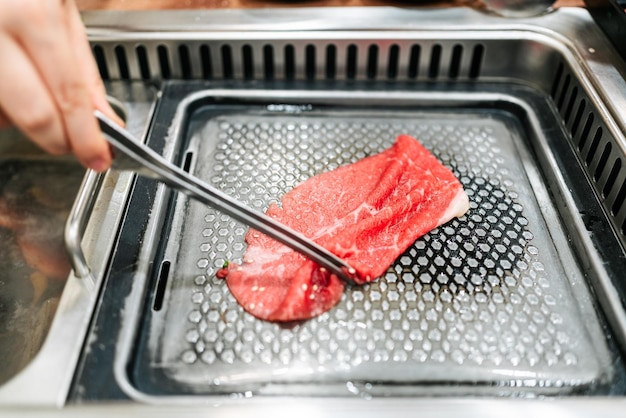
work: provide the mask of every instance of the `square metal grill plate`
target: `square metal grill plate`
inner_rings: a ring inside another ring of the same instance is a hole
[[[142,390],[159,393],[314,393],[325,394],[430,393],[443,384],[449,392],[486,393],[526,391],[549,393],[586,389],[607,377],[607,351],[588,291],[517,116],[498,109],[454,109],[398,111],[270,105],[222,112],[195,110],[190,117],[187,149],[194,174],[260,211],[305,179],[378,152],[391,145],[398,134],[413,135],[459,178],[472,202],[467,215],[438,228],[416,241],[375,283],[348,288],[338,306],[311,320],[286,326],[257,320],[236,304],[225,283],[214,275],[226,260],[240,261],[246,247],[244,240],[247,227],[214,210],[182,197],[178,198],[163,259],[171,263],[163,308],[150,314],[149,343],[137,356],[141,376],[154,376]]]

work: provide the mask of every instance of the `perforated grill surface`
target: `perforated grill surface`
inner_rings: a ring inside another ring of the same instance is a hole
[[[153,318],[152,362],[175,382],[200,393],[229,390],[271,391],[281,383],[361,382],[365,392],[377,381],[417,386],[426,383],[532,386],[536,389],[557,388],[564,390],[593,383],[604,374],[599,357],[605,347],[593,337],[599,330],[579,270],[566,250],[556,248],[565,241],[547,194],[510,117],[483,113],[452,114],[438,113],[416,113],[395,115],[266,112],[255,114],[235,114],[210,119],[192,135],[191,146],[196,155],[195,174],[260,211],[308,177],[357,160],[390,146],[398,134],[407,133],[419,139],[438,159],[458,176],[470,198],[471,208],[465,217],[452,221],[417,240],[376,283],[348,289],[337,307],[312,320],[287,326],[260,321],[244,312],[215,273],[226,260],[240,261],[245,250],[246,227],[209,208],[189,201],[186,211],[178,207],[179,221],[173,234],[182,237],[166,251],[175,259],[164,311]]]

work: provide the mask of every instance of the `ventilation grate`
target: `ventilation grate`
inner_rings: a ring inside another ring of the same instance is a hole
[[[528,56],[529,49],[515,43],[509,48],[498,47],[497,40],[473,39],[365,39],[304,39],[210,40],[158,40],[140,39],[120,41],[101,40],[92,42],[93,53],[103,80],[154,80],[177,79],[234,80],[291,80],[322,81],[327,80],[402,81],[433,81],[454,82],[483,81],[507,79],[503,74],[502,62],[515,62],[517,67],[507,67],[508,79],[516,79],[523,73],[536,73],[543,69],[547,74],[544,80],[534,80],[537,86],[550,94],[570,135],[582,162],[585,166],[616,226],[626,236],[626,170],[622,169],[624,158],[590,99],[567,64],[563,61],[544,59],[553,68],[521,68],[524,64],[514,57]],[[533,51],[542,50],[535,45]]]
[[[588,176],[594,184],[599,195],[617,230],[626,238],[626,206],[624,202],[626,198],[626,170],[623,170],[623,156],[613,142],[615,139],[608,133],[608,129],[603,120],[590,105],[591,101],[577,81],[575,77],[562,62],[557,69],[551,91],[551,96],[559,111],[565,125],[571,137],[572,143],[579,155],[580,161],[585,165]]]
[[[273,41],[248,43],[234,42],[209,42],[157,43],[149,42],[123,43],[92,42],[93,53],[102,77],[106,80],[131,80],[192,79],[223,80],[235,79],[246,80],[436,80],[474,80],[480,78],[486,46],[479,42],[420,42],[401,40],[394,42],[361,41],[356,42],[279,42]]]

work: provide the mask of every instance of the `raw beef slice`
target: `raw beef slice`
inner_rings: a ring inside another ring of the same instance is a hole
[[[267,214],[309,237],[346,261],[357,270],[357,284],[367,283],[382,275],[393,262],[418,238],[436,227],[464,214],[469,208],[468,198],[455,176],[415,139],[402,134],[391,147],[378,154],[311,178],[283,196],[281,207],[273,203],[267,210]],[[217,275],[226,278],[227,285],[238,302],[250,313],[259,318],[272,321],[291,321],[312,318],[330,309],[340,300],[345,284],[334,275],[290,248],[251,228],[246,237],[248,246],[241,265],[231,264]]]

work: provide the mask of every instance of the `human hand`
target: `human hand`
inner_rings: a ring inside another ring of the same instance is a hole
[[[105,89],[89,47],[84,27],[74,0],[0,0],[0,127],[14,125],[33,141],[46,151],[55,155],[73,153],[84,166],[103,172],[110,166],[112,157],[110,149],[101,132],[92,111],[96,109],[121,122],[106,100]]]

